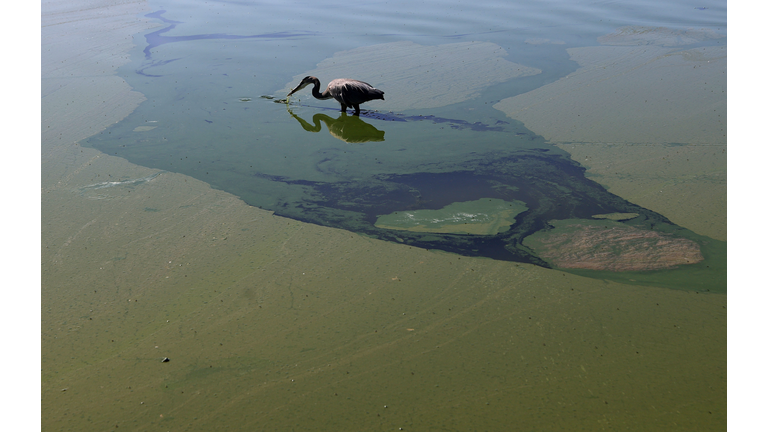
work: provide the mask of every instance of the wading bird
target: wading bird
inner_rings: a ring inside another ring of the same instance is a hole
[[[333,98],[341,104],[341,111],[346,112],[346,107],[353,107],[355,110],[354,114],[359,115],[360,111],[359,104],[376,99],[384,100],[384,92],[375,88],[369,84],[361,81],[350,79],[336,79],[330,82],[323,93],[319,92],[320,83],[319,79],[313,76],[308,76],[303,79],[299,85],[292,90],[287,96],[290,96],[310,84],[313,84],[312,94],[315,98],[323,100]]]

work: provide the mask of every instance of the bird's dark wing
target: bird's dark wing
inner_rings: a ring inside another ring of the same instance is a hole
[[[329,83],[328,90],[331,95],[339,102],[347,106],[357,105],[375,99],[383,99],[384,92],[373,87],[369,84],[361,81],[349,79],[337,79]]]

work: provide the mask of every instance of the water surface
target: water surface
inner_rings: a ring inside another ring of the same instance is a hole
[[[648,2],[298,3],[155,2],[141,16],[115,19],[109,7],[95,10],[58,2],[60,25],[44,27],[44,146],[43,161],[42,334],[43,428],[74,430],[474,430],[723,430],[726,425],[727,296],[700,292],[725,274],[723,248],[704,235],[726,239],[701,221],[724,221],[723,125],[725,4]],[[316,101],[303,91],[287,105],[275,102],[310,72],[326,82],[341,75],[366,80],[386,91],[387,100],[369,104],[360,118],[340,114],[332,101]],[[148,21],[159,25],[135,38],[136,46],[120,75],[147,98],[133,114],[89,141],[101,151],[72,143],[121,118],[139,99],[119,79],[99,80],[102,61],[122,61],[124,33]]]
[[[374,2],[352,8],[346,3],[303,4],[219,2],[193,4],[171,1],[146,16],[164,24],[162,28],[137,37],[131,63],[120,70],[123,77],[149,99],[128,118],[89,140],[88,145],[144,166],[186,174],[234,194],[248,203],[297,220],[348,230],[390,241],[465,255],[528,263],[626,282],[725,291],[725,244],[673,224],[667,217],[616,196],[585,175],[584,168],[536,132],[492,106],[500,101],[541,87],[573,73],[579,66],[569,58],[568,48],[596,46],[609,35],[620,44],[651,33],[651,42],[686,49],[724,44],[725,8],[719,2],[677,2],[673,5],[650,2],[523,2],[441,2],[439,9],[431,2]],[[385,91],[386,100],[367,103],[360,118],[339,112],[335,101],[316,101],[305,91],[285,104],[285,91],[314,69],[332,76],[319,76],[324,83],[347,72]],[[512,218],[486,209],[448,228],[435,221],[405,229],[376,221],[401,214],[430,211],[446,213],[443,220],[459,220],[452,208],[484,200],[499,200],[525,208]],[[568,240],[588,249],[578,262],[611,249],[613,262],[584,264],[552,255],[540,240],[546,233],[563,236],[595,228],[599,215],[615,213],[637,215],[603,227],[588,241]],[[614,236],[617,229],[630,237],[638,235],[672,244],[654,253],[654,263],[624,271],[615,260],[631,260],[631,249],[628,237]],[[490,232],[482,232],[485,219],[510,221]],[[559,232],[556,221],[583,221]]]

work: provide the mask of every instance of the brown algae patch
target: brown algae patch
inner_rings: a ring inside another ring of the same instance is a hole
[[[538,232],[526,238],[523,243],[532,249],[540,256],[557,268],[604,270],[618,272],[659,270],[675,268],[680,265],[694,264],[704,260],[699,245],[691,240],[649,230],[641,229],[610,220],[598,221],[571,219],[550,222],[555,228],[551,230]]]
[[[498,199],[483,198],[478,200],[454,203],[437,210],[398,211],[387,215],[379,216],[375,225],[377,228],[423,232],[465,234],[486,235],[494,235],[508,230],[511,225],[515,223],[515,216],[529,209],[524,203],[516,200],[511,202]]]

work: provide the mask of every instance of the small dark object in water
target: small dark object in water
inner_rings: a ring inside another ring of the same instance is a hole
[[[166,357],[165,356],[162,360],[162,362],[170,362],[170,359]]]

